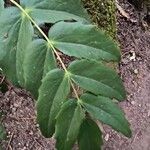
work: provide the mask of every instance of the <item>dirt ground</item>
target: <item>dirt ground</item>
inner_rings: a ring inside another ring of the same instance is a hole
[[[150,32],[148,29],[144,29],[139,22],[139,12],[131,5],[124,0],[120,0],[119,5],[128,13],[130,17],[126,18],[122,13],[118,12],[118,38],[121,46],[122,52],[122,60],[120,64],[120,73],[127,91],[128,96],[126,101],[119,104],[123,109],[131,125],[133,135],[131,139],[128,139],[112,130],[106,126],[104,128],[104,143],[103,150],[150,150]],[[4,150],[54,150],[55,143],[53,139],[46,139],[42,137],[39,130],[35,120],[35,106],[34,101],[31,97],[26,91],[19,89],[15,89],[15,91],[9,91],[5,94],[0,93],[0,108],[6,111],[6,113],[3,118],[3,122],[5,127],[8,134],[7,139],[1,143]]]
[[[120,1],[119,5],[130,15],[130,19],[127,19],[119,13],[118,16],[118,37],[121,45],[122,53],[122,61],[120,64],[120,72],[126,88],[128,95],[127,101],[122,102],[120,105],[123,109],[131,125],[133,135],[131,139],[128,139],[106,128],[105,141],[104,150],[150,150],[150,30],[144,29],[139,22],[139,16],[137,11],[128,3],[124,1]]]

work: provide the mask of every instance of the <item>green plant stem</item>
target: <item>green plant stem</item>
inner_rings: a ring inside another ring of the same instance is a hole
[[[80,99],[74,85],[72,81],[70,79],[71,86],[76,97],[79,102],[80,100]]]
[[[52,49],[57,57],[57,58],[61,64],[62,67],[66,73],[66,74],[70,74],[69,73],[65,65],[62,60],[57,51],[50,40],[47,36],[37,24],[28,13],[29,10],[26,10],[21,7],[16,1],[12,0],[10,0],[13,4],[17,6],[23,13],[23,14],[27,15],[26,16],[34,25],[39,31],[41,33],[48,43],[48,44]],[[76,95],[77,100],[80,100],[76,89],[75,88],[75,87],[72,81],[70,79],[71,86],[75,95]]]

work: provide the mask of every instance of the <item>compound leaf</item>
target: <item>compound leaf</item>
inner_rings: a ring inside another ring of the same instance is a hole
[[[24,61],[24,51],[31,40],[32,38],[33,32],[33,28],[30,21],[28,19],[26,15],[21,12],[18,8],[11,7],[3,10],[0,19],[1,24],[0,25],[0,54],[0,61],[1,59],[0,65],[6,75],[13,83],[17,84],[19,82],[20,86],[24,86],[24,71],[22,66]],[[78,12],[77,9],[74,9],[75,15],[79,15],[78,18],[83,15],[87,14],[83,10],[82,8],[80,12],[81,5],[80,4],[73,1],[66,3],[66,1],[62,2],[63,1],[46,1],[40,2],[42,1],[37,1],[29,2],[28,0],[29,4],[28,6],[24,8],[26,12],[27,13],[32,16],[35,21],[36,19],[36,12],[34,15],[34,10],[38,9],[37,10],[37,14],[40,18],[41,14],[42,16],[41,18],[43,23],[46,21],[42,14],[42,11],[47,14],[49,14],[46,16],[52,16],[53,23],[60,20],[67,20],[69,15],[68,14],[64,15],[63,15],[62,11],[60,16],[59,12],[59,19],[55,16],[53,16],[47,12],[50,8],[51,13],[54,14],[58,14],[54,11],[59,11],[63,10],[65,14],[71,12],[71,10],[69,11],[65,9],[66,7],[70,8],[68,4],[75,4],[76,7],[80,6]],[[28,3],[24,1],[20,4],[28,4]],[[74,19],[74,17],[70,17],[70,19]],[[63,16],[61,19],[61,14]],[[32,5],[32,4],[36,4],[37,5]],[[45,6],[49,6],[48,8]],[[39,7],[42,6],[41,8]]]
[[[124,116],[124,114],[118,106],[110,99],[105,97],[99,96],[98,97],[91,94],[85,94],[81,96],[81,101],[82,99],[83,105],[84,107],[87,111],[93,118],[103,122],[104,123],[109,125],[114,129],[117,131],[121,132],[123,134],[128,137],[131,137],[131,132],[128,121],[126,119]]]
[[[129,137],[131,136],[131,131],[129,127],[129,124],[125,118],[123,113],[117,105],[113,103],[112,99],[122,100],[127,96],[120,78],[114,71],[102,64],[97,62],[98,60],[111,61],[120,61],[120,53],[116,44],[102,32],[98,30],[95,26],[89,24],[89,17],[81,4],[81,0],[21,0],[20,2],[21,6],[15,7],[11,7],[4,9],[4,1],[0,0],[0,66],[6,76],[13,84],[25,87],[38,99],[37,104],[37,118],[42,134],[49,139],[55,132],[56,142],[56,148],[62,150],[70,150],[77,139],[81,150],[88,149],[93,149],[98,150],[102,144],[102,135],[100,130],[94,121],[90,119],[85,119],[86,114],[91,117],[111,126],[115,130],[120,132]],[[62,52],[67,55],[76,57],[80,59],[84,58],[85,60],[79,60],[72,63],[69,66],[68,72],[58,69],[54,69],[57,67],[53,48],[55,48],[55,55],[57,50]],[[75,83],[88,92],[95,94],[85,94],[81,96],[81,100],[67,100],[71,87]],[[45,23],[57,23],[52,26],[49,32],[49,41],[45,32],[42,28]],[[38,31],[39,29],[41,39],[32,40],[39,37],[34,35],[33,25]],[[3,131],[1,125],[0,127],[1,132],[0,139],[3,135]],[[39,23],[41,27],[37,27]],[[51,42],[52,50],[49,42]]]
[[[37,103],[37,119],[40,126],[41,131],[44,136],[48,138],[52,136],[55,130],[55,119],[62,105],[66,99],[70,91],[70,83],[68,78],[62,70],[58,69],[55,69],[46,74],[46,75],[42,81],[42,84],[39,90],[39,95]]]
[[[38,90],[41,84],[41,79],[45,77],[46,73],[53,69],[57,67],[55,57],[53,52],[49,46],[48,45],[46,41],[41,39],[36,39],[38,40],[35,40],[31,43],[29,45],[26,50],[26,53],[24,61],[24,66],[23,64],[24,70],[25,86],[35,97],[36,99],[38,96]]]
[[[60,112],[59,113],[57,117],[56,127],[56,131],[55,136],[57,141],[56,144],[56,148],[59,150],[70,150],[75,142],[77,138],[79,132],[80,126],[82,122],[85,117],[85,113],[81,106],[78,104],[77,104],[76,100],[70,100],[63,104],[63,105]]]
[[[85,119],[81,125],[78,137],[78,140],[79,150],[98,150],[102,149],[99,147],[103,145],[103,143],[102,134],[97,124],[92,120],[87,118],[88,119]]]
[[[83,24],[80,22],[71,23],[67,22],[59,22],[53,26],[49,32],[49,37],[53,42],[55,47],[61,51],[65,54],[70,56],[74,56],[78,58],[84,58],[89,59],[100,60],[111,61],[109,60],[115,61],[119,61],[120,59],[120,52],[118,48],[115,43],[111,40],[110,40],[108,36],[101,31],[96,28],[95,26],[91,25],[87,25]]]
[[[101,95],[112,98],[115,98],[119,100],[123,100],[126,96],[126,94],[121,80],[117,74],[111,69],[105,66],[100,63],[93,61],[84,60],[80,60],[78,61],[74,61],[69,67],[69,72],[71,73],[71,77],[73,81],[81,87],[88,91],[89,91],[97,95]]]

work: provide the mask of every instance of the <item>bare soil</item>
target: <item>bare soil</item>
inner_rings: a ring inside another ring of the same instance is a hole
[[[130,15],[130,19],[127,19],[118,13],[118,38],[121,46],[122,52],[122,61],[120,64],[120,73],[124,82],[128,96],[126,101],[119,104],[123,109],[131,125],[133,135],[131,139],[128,139],[107,128],[105,136],[105,142],[104,149],[107,150],[150,150],[150,32],[148,29],[144,29],[141,25],[139,18],[139,12],[135,10],[133,6],[126,2],[127,1],[120,0],[119,5]]]
[[[119,104],[125,112],[126,116],[130,122],[133,134],[132,138],[128,139],[112,130],[108,127],[104,125],[104,143],[103,150],[150,150],[150,32],[148,29],[144,29],[139,22],[139,13],[134,7],[124,0],[120,0],[119,4],[130,16],[130,18],[127,18],[118,12],[118,37],[122,51],[122,60],[120,64],[120,74],[124,82],[126,88],[127,94],[127,100]],[[29,93],[21,89],[16,89],[14,90],[10,90],[4,94],[0,93],[0,109],[5,110],[5,113],[3,117],[3,123],[5,127],[8,134],[6,140],[1,142],[2,148],[4,150],[54,150],[55,143],[54,139],[46,139],[41,135],[36,122],[35,102],[31,97]]]

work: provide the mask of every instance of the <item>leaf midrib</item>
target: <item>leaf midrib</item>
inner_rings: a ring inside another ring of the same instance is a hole
[[[100,82],[91,78],[89,78],[85,76],[78,75],[74,74],[71,75],[77,78],[79,77],[82,78],[89,79],[93,82],[95,82],[99,84],[99,83],[103,85],[107,88],[109,88],[115,92],[119,97],[122,97],[122,95],[120,95],[120,93],[115,89],[114,89],[111,87],[100,81]],[[79,85],[79,83],[78,83],[73,79],[72,79],[75,83]],[[99,95],[100,95],[100,94],[99,93]],[[116,96],[115,95],[115,97],[116,97]]]
[[[50,123],[51,117],[50,117],[52,113],[52,109],[51,109],[53,105],[57,94],[62,84],[66,77],[65,74],[61,81],[61,84],[58,86],[56,94],[54,95],[51,107],[49,109],[49,114],[48,127],[48,131],[49,129]]]
[[[105,53],[104,52],[108,55],[110,55],[116,58],[116,56],[110,52],[107,52],[105,49],[97,48],[87,45],[84,45],[79,43],[73,42],[75,43],[69,42],[62,42],[54,41],[54,46],[58,47],[57,46],[57,42],[59,44],[68,44],[68,43],[75,46],[77,45],[82,46],[86,48],[86,47],[90,49],[91,48],[95,50],[100,51],[101,53]]]
[[[94,107],[94,111],[96,109],[96,110],[99,110],[100,109],[103,112],[110,116],[110,117],[113,118],[113,120],[117,120],[117,124],[120,124],[120,121],[122,126],[124,126],[125,129],[127,126],[126,126],[127,124],[124,124],[124,122],[122,122],[123,121],[117,118],[116,114],[115,116],[111,115],[112,114],[106,111],[105,109],[102,108],[97,106],[93,105],[92,106],[91,105],[83,101],[84,104],[91,108],[91,107]],[[119,130],[116,127],[115,129]],[[86,108],[88,112],[88,109]],[[85,107],[87,107],[85,106]],[[113,127],[114,128],[114,127]],[[127,130],[126,131],[127,131]]]

